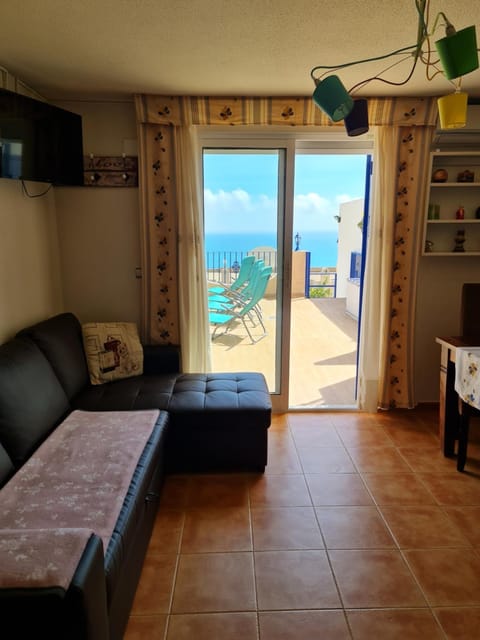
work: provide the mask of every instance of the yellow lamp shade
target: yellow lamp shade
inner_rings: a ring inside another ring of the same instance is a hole
[[[468,94],[464,92],[455,92],[455,93],[444,96],[437,100],[440,122],[440,129],[455,129],[464,127],[466,125],[467,117]]]

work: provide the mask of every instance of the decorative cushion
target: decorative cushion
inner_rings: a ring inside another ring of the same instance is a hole
[[[82,326],[83,339],[89,372],[91,384],[97,385],[120,379],[143,374],[143,350],[139,338],[136,324],[125,322],[112,322],[110,323],[87,323]]]

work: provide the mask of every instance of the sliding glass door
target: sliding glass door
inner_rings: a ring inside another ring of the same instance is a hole
[[[280,139],[261,132],[249,140],[243,131],[223,131],[213,136],[210,131],[201,136],[203,167],[205,245],[209,299],[212,364],[214,371],[259,371],[265,374],[275,410],[356,407],[355,388],[358,319],[359,315],[359,282],[357,271],[362,261],[362,227],[366,208],[364,196],[365,165],[369,143],[322,139],[304,141],[298,133],[284,133]],[[268,272],[267,281],[256,292],[259,297],[250,308],[253,292],[247,288],[242,298],[242,289],[253,277],[246,272],[251,263]]]
[[[224,145],[218,142],[203,145],[205,251],[209,292],[209,315],[212,337],[212,364],[214,371],[258,370],[265,375],[275,409],[285,410],[288,403],[288,379],[287,370],[289,311],[284,301],[290,298],[290,282],[292,238],[291,190],[293,167],[294,145],[243,141],[240,145]]]

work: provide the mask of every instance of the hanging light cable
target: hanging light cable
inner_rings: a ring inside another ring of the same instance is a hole
[[[441,73],[456,89],[442,104],[456,104],[455,117],[451,121],[446,116],[440,120],[449,128],[463,127],[465,118],[459,115],[460,105],[464,106],[466,93],[459,91],[459,83],[450,82],[469,73],[479,67],[475,27],[471,26],[457,32],[455,28],[442,11],[437,14],[431,34],[428,27],[430,0],[414,0],[418,16],[417,37],[415,44],[400,48],[386,54],[335,65],[318,65],[312,68],[310,75],[316,86],[313,96],[314,103],[335,122],[348,118],[355,106],[364,115],[366,111],[364,103],[360,108],[350,95],[374,80],[393,86],[403,86],[410,81],[419,62],[425,65],[426,79],[430,81]],[[386,59],[406,53],[402,59],[386,67],[378,73],[356,83],[347,91],[337,73],[343,69],[354,66]],[[413,55],[412,65],[405,79],[396,82],[382,76],[393,68],[407,60]],[[434,43],[440,60],[432,60],[432,49],[430,39],[441,19],[445,28],[445,36]],[[368,131],[368,121],[353,127],[353,131]],[[314,76],[320,70],[324,71],[319,77]],[[347,125],[348,135],[360,135],[357,133],[350,133]],[[440,62],[442,68],[437,67]]]

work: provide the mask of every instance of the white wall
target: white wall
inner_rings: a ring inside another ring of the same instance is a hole
[[[354,200],[340,204],[339,211],[340,218],[338,233],[337,285],[337,297],[341,298],[346,297],[347,291],[347,280],[350,274],[350,266],[351,252],[356,251],[361,252],[362,246],[362,233],[357,224],[363,219],[364,198]]]
[[[440,346],[434,341],[437,336],[460,335],[461,288],[464,282],[480,282],[480,257],[421,257],[418,270],[416,315],[415,326],[415,394],[416,402],[439,402],[439,395]]]
[[[138,188],[52,187],[46,196],[31,199],[23,195],[20,181],[0,179],[0,342],[7,340],[23,327],[65,310],[75,312],[82,322],[93,320],[111,320],[140,321],[140,280],[136,279],[136,269],[140,264]],[[69,102],[56,102],[61,107],[82,115],[85,153],[99,155],[136,155],[136,126],[133,102]],[[37,183],[26,183],[30,192],[39,193],[49,186]]]
[[[136,268],[140,266],[139,215],[138,188],[126,187],[64,187],[56,189],[56,204],[61,262],[63,292],[65,308],[75,313],[82,322],[114,320],[140,323],[140,309],[141,281],[136,278]],[[136,154],[136,122],[133,102],[56,102],[58,106],[80,114],[82,118],[85,154],[104,155]]]
[[[61,286],[59,251],[56,220],[54,190],[52,189],[43,197],[30,198],[23,194],[21,182],[17,180],[0,179],[0,343],[10,338],[21,328],[62,311],[63,305]],[[42,183],[26,182],[28,193],[35,194],[42,193],[49,186]]]

